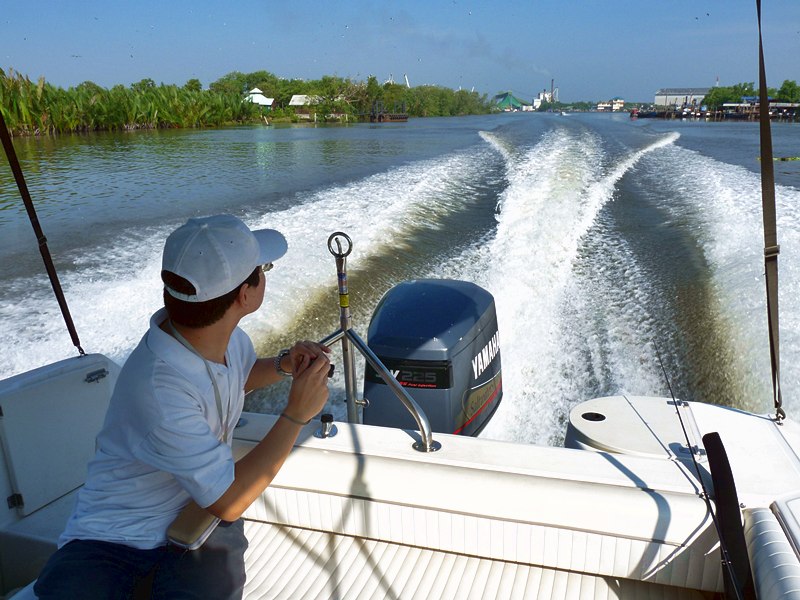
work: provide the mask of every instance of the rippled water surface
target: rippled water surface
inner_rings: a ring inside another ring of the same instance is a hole
[[[656,356],[660,353],[677,396],[763,411],[771,407],[764,293],[757,125],[742,123],[629,121],[626,115],[515,114],[481,117],[412,120],[403,124],[144,132],[20,140],[14,141],[85,349],[123,361],[141,337],[150,314],[160,305],[160,252],[166,234],[190,216],[226,211],[239,215],[253,227],[272,226],[286,233],[291,250],[268,275],[266,304],[242,323],[265,355],[301,337],[320,338],[337,327],[336,274],[325,240],[333,230],[347,231],[356,244],[348,263],[355,327],[364,335],[376,301],[397,281],[422,277],[449,277],[473,281],[495,294],[500,327],[505,397],[484,436],[549,444],[560,443],[569,407],[588,397],[618,393],[667,395],[668,390]],[[6,163],[0,169],[0,340],[7,349],[0,373],[4,377],[74,353],[41,264],[34,237]],[[798,383],[798,269],[800,162],[777,162],[784,400],[791,415]],[[800,156],[800,127],[790,124],[772,126],[776,156]],[[281,404],[285,388],[248,398],[250,409],[272,411]],[[342,417],[343,381],[333,379],[332,410]]]

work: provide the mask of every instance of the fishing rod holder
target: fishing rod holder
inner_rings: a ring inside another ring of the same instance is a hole
[[[357,333],[352,328],[347,277],[346,260],[352,251],[353,245],[351,238],[343,232],[335,232],[329,236],[327,244],[330,252],[336,260],[340,313],[340,328],[322,340],[322,344],[329,346],[341,340],[342,346],[348,423],[360,423],[358,406],[366,406],[369,401],[357,399],[356,390],[355,361],[355,349],[359,352],[380,376],[407,409],[417,424],[420,432],[421,440],[414,443],[412,448],[421,452],[432,452],[440,449],[442,445],[433,439],[429,420],[422,409]]]

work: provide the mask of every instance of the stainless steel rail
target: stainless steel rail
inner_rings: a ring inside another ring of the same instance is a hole
[[[413,444],[414,449],[423,452],[431,452],[441,449],[441,444],[433,440],[429,422],[423,410],[406,391],[380,360],[354,330],[350,329],[344,333],[353,343],[369,363],[378,373],[406,408],[415,420],[419,428],[422,440]]]
[[[352,249],[352,240],[345,233],[337,232],[328,237],[328,248],[331,254],[335,257],[339,292],[340,320],[340,330],[346,333],[351,327],[351,317],[349,309],[349,297],[346,267],[346,260]],[[356,391],[355,360],[354,362],[352,342],[345,336],[342,340],[343,366],[347,404],[348,421],[352,423],[358,423],[360,418],[357,408],[360,403],[357,398]],[[343,250],[342,240],[345,244]]]
[[[352,423],[360,422],[357,406],[365,406],[367,402],[357,398],[355,388],[356,379],[355,372],[354,348],[358,350],[381,377],[407,409],[419,427],[421,440],[414,443],[412,447],[419,452],[432,452],[440,449],[442,445],[433,439],[428,418],[420,407],[361,338],[352,328],[349,307],[349,295],[347,285],[346,258],[352,250],[352,240],[345,233],[335,232],[328,238],[328,249],[336,260],[339,289],[340,321],[340,329],[323,339],[321,343],[329,345],[341,340],[343,353],[343,366],[347,404],[348,421]],[[343,250],[342,240],[346,244]]]

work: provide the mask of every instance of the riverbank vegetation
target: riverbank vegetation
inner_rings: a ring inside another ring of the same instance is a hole
[[[730,86],[713,87],[701,102],[711,110],[717,110],[722,108],[723,104],[729,103],[733,104],[741,103],[743,98],[758,96],[759,92],[754,86],[754,82],[742,83]],[[780,88],[768,88],[767,93],[771,101],[794,103],[800,102],[800,87],[795,81],[785,80]]]
[[[388,112],[404,112],[411,116],[447,116],[489,113],[490,104],[485,95],[431,85],[411,87],[390,82],[381,84],[372,76],[365,82],[332,76],[310,81],[280,78],[267,71],[248,73],[232,72],[214,82],[205,91],[198,79],[190,79],[184,86],[156,84],[152,79],[144,79],[129,86],[119,85],[106,89],[90,81],[65,89],[53,85],[40,78],[36,82],[10,69],[6,72],[0,69],[0,107],[7,125],[16,136],[88,131],[202,127],[255,122],[265,119],[291,121],[313,118],[317,120],[357,120],[366,117],[378,105]],[[256,87],[275,101],[270,111],[245,100],[247,91]],[[314,99],[311,105],[293,108],[289,103],[293,95],[306,95]]]

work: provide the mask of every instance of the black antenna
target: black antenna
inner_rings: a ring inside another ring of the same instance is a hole
[[[74,346],[78,349],[80,356],[85,355],[76,330],[47,245],[47,239],[42,230],[19,163],[11,139],[10,134],[1,109],[0,112],[0,136],[9,163],[21,195],[30,221],[34,230],[49,279]]]

